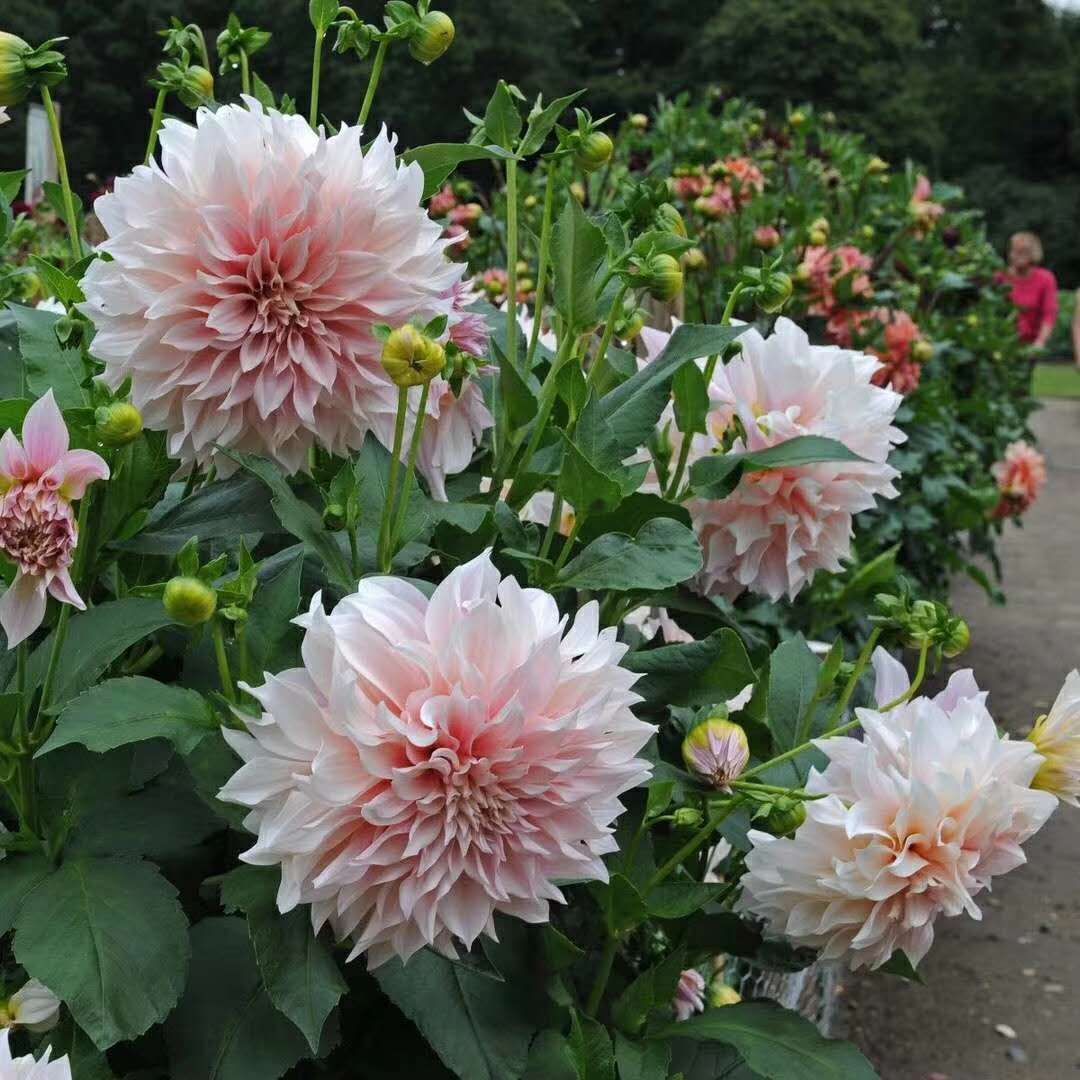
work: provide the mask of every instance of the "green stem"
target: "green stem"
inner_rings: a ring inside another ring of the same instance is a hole
[[[389,39],[383,39],[379,44],[374,60],[372,69],[365,95],[358,118],[358,125],[363,126],[367,121],[381,76],[384,60],[390,44]]]
[[[538,553],[540,558],[547,558],[555,536],[559,532],[558,526],[561,520],[562,510],[564,499],[557,489],[553,494],[552,510],[541,547]]]
[[[874,649],[881,634],[881,629],[877,627],[870,634],[859,655],[852,673],[838,702],[828,717],[827,724],[830,728],[837,724],[846,710],[859,681],[871,658]]]
[[[78,222],[67,167],[59,123],[51,94],[48,87],[42,86],[41,91],[43,103],[47,114],[63,196],[70,244],[74,261],[79,262],[83,256]]]
[[[27,650],[26,641],[21,641],[16,649],[16,691],[19,698],[16,711],[16,721],[13,735],[14,741],[17,746],[22,744],[26,733],[26,721],[28,709],[28,703],[25,699],[26,691],[27,658],[26,654]]]
[[[519,332],[517,319],[518,315],[517,275],[518,241],[517,160],[511,159],[506,162],[507,268],[506,353],[507,363],[516,370],[518,366],[517,361]],[[499,382],[500,387],[498,416],[495,431],[497,441],[494,456],[497,461],[509,451],[509,416],[506,380],[501,378]]]
[[[606,362],[606,354],[614,333],[614,328],[622,309],[622,305],[629,286],[623,282],[616,294],[605,327],[596,356],[590,368],[587,379],[587,385],[595,388],[604,370]]]
[[[144,164],[149,164],[152,159],[157,142],[158,134],[161,125],[167,93],[166,89],[162,88],[158,92],[152,116],[151,125],[146,151],[144,157]]]
[[[242,92],[246,95],[250,94],[251,89],[250,82],[250,69],[248,56],[245,49],[240,49]]]
[[[553,163],[549,161],[547,166],[546,183],[539,247],[537,281],[534,305],[534,319],[524,367],[526,371],[531,371],[541,330],[544,302],[549,266],[549,256],[552,225],[555,184]]]
[[[382,520],[380,526],[377,559],[380,570],[385,573],[389,572],[392,559],[387,552],[391,523],[393,519],[396,497],[401,454],[407,413],[408,387],[402,386],[399,390],[394,439],[390,468],[387,500],[383,508]]]
[[[315,35],[314,51],[311,83],[309,124],[314,130],[318,119],[318,106],[321,70],[321,60],[325,31],[317,29]]]
[[[389,556],[391,561],[395,552],[398,537],[404,524],[412,486],[418,454],[426,418],[426,410],[431,382],[423,383],[418,409],[417,418],[414,425],[407,462],[397,509],[391,529],[389,544]]]
[[[722,810],[715,814],[710,813],[709,819],[699,831],[654,873],[647,883],[643,891],[646,896],[653,888],[664,880],[688,858],[699,850],[715,833],[720,824],[743,802],[742,798],[737,796],[726,803]]]
[[[682,433],[682,440],[675,470],[673,474],[665,497],[670,500],[675,498],[687,465],[689,453],[692,445],[693,434]]]
[[[721,318],[720,325],[725,326],[730,325],[738,299],[746,286],[742,283],[737,283],[729,296]],[[704,372],[704,376],[706,387],[710,386],[719,358],[719,354],[713,354],[708,360]]]
[[[930,642],[923,641],[921,648],[915,677],[907,691],[894,700],[878,709],[882,712],[888,712],[908,702],[920,688],[925,678]]]
[[[214,617],[212,621],[212,635],[216,661],[223,693],[227,700],[232,704],[236,703],[236,692],[232,677],[225,645],[222,623],[220,618]]]
[[[613,966],[618,947],[618,941],[615,936],[609,934],[604,946],[597,975],[585,1006],[585,1012],[590,1017],[595,1016],[607,986]]]
[[[211,70],[209,55],[204,34],[199,25],[192,23],[190,28],[194,30],[198,40],[201,59],[203,67],[207,70]]]
[[[348,532],[350,551],[350,567],[353,577],[358,580],[360,576],[360,562],[358,548],[358,534],[356,526],[354,525],[348,528]]]
[[[561,570],[567,561],[584,520],[584,514],[576,514],[574,522],[568,535],[565,540],[557,560],[554,565],[556,571]],[[553,501],[553,511],[556,509]],[[552,521],[556,520],[553,514]],[[561,517],[561,505],[559,511]]]
[[[136,675],[148,669],[164,654],[164,648],[155,641],[141,656],[123,668],[122,673],[126,676]]]

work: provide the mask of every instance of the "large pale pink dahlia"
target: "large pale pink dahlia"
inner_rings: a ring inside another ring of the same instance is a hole
[[[705,594],[733,597],[747,588],[776,600],[785,594],[793,599],[820,569],[838,573],[850,552],[853,515],[872,507],[877,497],[895,498],[897,470],[886,464],[891,449],[906,438],[892,423],[902,397],[871,382],[880,365],[873,357],[831,346],[811,346],[803,329],[781,317],[768,340],[752,329],[741,334],[742,353],[717,371],[715,395],[720,402],[715,428],[723,431],[734,412],[743,432],[724,450],[718,442],[714,451],[734,454],[775,447],[804,434],[836,439],[865,460],[858,462],[829,462],[749,473],[726,500],[695,499],[688,505],[706,558],[698,583]],[[711,436],[696,436],[693,458],[700,456],[698,443]]]
[[[69,450],[68,431],[51,389],[30,407],[23,422],[22,444],[9,428],[0,441],[0,553],[16,565],[15,579],[0,598],[0,623],[6,633],[8,648],[13,648],[36,630],[44,618],[48,594],[83,611],[85,605],[70,577],[70,569],[78,539],[78,530],[71,502],[82,498],[89,483],[109,476],[108,464],[97,454],[88,450]]]
[[[1043,760],[1030,743],[1001,737],[970,671],[961,671],[935,699],[919,697],[887,713],[858,709],[865,739],[835,737],[817,742],[830,761],[823,774],[812,769],[806,790],[826,797],[806,804],[807,818],[792,838],[778,838],[752,829],[740,909],[764,918],[771,929],[830,958],[845,957],[853,969],[879,967],[900,949],[916,964],[931,946],[937,916],[982,915],[974,899],[996,877],[1026,862],[1021,845],[1043,825],[1058,802],[1053,795],[1030,786]],[[874,658],[878,704],[899,698],[910,686],[903,666],[879,649]]]
[[[223,799],[251,807],[246,823],[258,839],[242,858],[252,864],[281,865],[280,909],[311,902],[314,925],[329,922],[339,937],[354,939],[353,956],[366,952],[371,966],[427,946],[455,956],[455,940],[469,947],[483,931],[492,934],[495,911],[533,922],[547,921],[549,901],[563,899],[556,881],[607,879],[601,856],[616,849],[611,824],[623,809],[618,796],[647,777],[650,766],[635,756],[655,729],[632,716],[634,674],[618,666],[625,649],[611,628],[600,630],[596,603],[584,606],[568,630],[551,595],[501,578],[486,553],[453,571],[429,598],[405,580],[368,577],[327,616],[317,595],[309,614],[296,621],[306,629],[303,668],[288,670],[251,691],[265,709],[258,719],[245,718],[250,733],[224,733],[246,763],[220,792]]]
[[[291,472],[301,466],[313,442],[339,453],[359,446],[372,424],[370,405],[389,386],[372,329],[378,323],[425,322],[441,314],[453,316],[452,290],[463,269],[446,258],[440,228],[421,207],[422,171],[418,165],[400,165],[385,129],[361,152],[361,129],[346,124],[330,138],[316,133],[299,116],[285,116],[246,98],[246,104],[198,110],[196,126],[167,119],[161,134],[161,165],[139,166],[94,204],[109,237],[102,247],[112,261],[95,260],[82,283],[88,300],[81,308],[95,323],[94,353],[106,363],[105,379],[113,386],[132,376],[134,400],[149,427],[168,431],[170,452],[185,461],[231,466],[214,454],[214,444],[271,456]]]

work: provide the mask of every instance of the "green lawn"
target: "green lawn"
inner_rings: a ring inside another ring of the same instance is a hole
[[[1080,371],[1072,364],[1060,364],[1040,363],[1035,366],[1033,385],[1033,392],[1036,397],[1065,398],[1080,398]]]

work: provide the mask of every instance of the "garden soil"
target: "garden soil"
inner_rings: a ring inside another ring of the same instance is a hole
[[[996,882],[992,893],[980,895],[981,923],[962,917],[938,920],[935,945],[920,967],[926,986],[912,985],[892,976],[846,977],[837,1012],[836,1032],[857,1042],[885,1080],[1066,1080],[1080,1077],[1080,811],[1064,805],[1027,847],[1030,862]],[[1014,734],[1026,734],[1036,713],[1046,711],[1069,669],[1080,666],[1080,401],[1048,401],[1032,421],[1050,468],[1047,488],[1020,528],[1007,525],[1002,550],[1006,607],[993,606],[972,582],[957,585],[954,605],[971,623],[974,644],[962,660],[974,667],[980,686],[990,691],[989,706],[998,723]]]

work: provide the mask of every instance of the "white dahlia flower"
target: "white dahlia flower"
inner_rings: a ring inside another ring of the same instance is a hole
[[[1038,720],[1028,738],[1044,760],[1033,782],[1035,788],[1047,791],[1073,806],[1080,806],[1080,672],[1073,670],[1068,676],[1049,713]]]
[[[67,1055],[51,1061],[51,1048],[48,1048],[39,1060],[30,1055],[13,1057],[9,1046],[10,1030],[0,1030],[0,1080],[72,1080],[72,1074],[69,1060]]]

